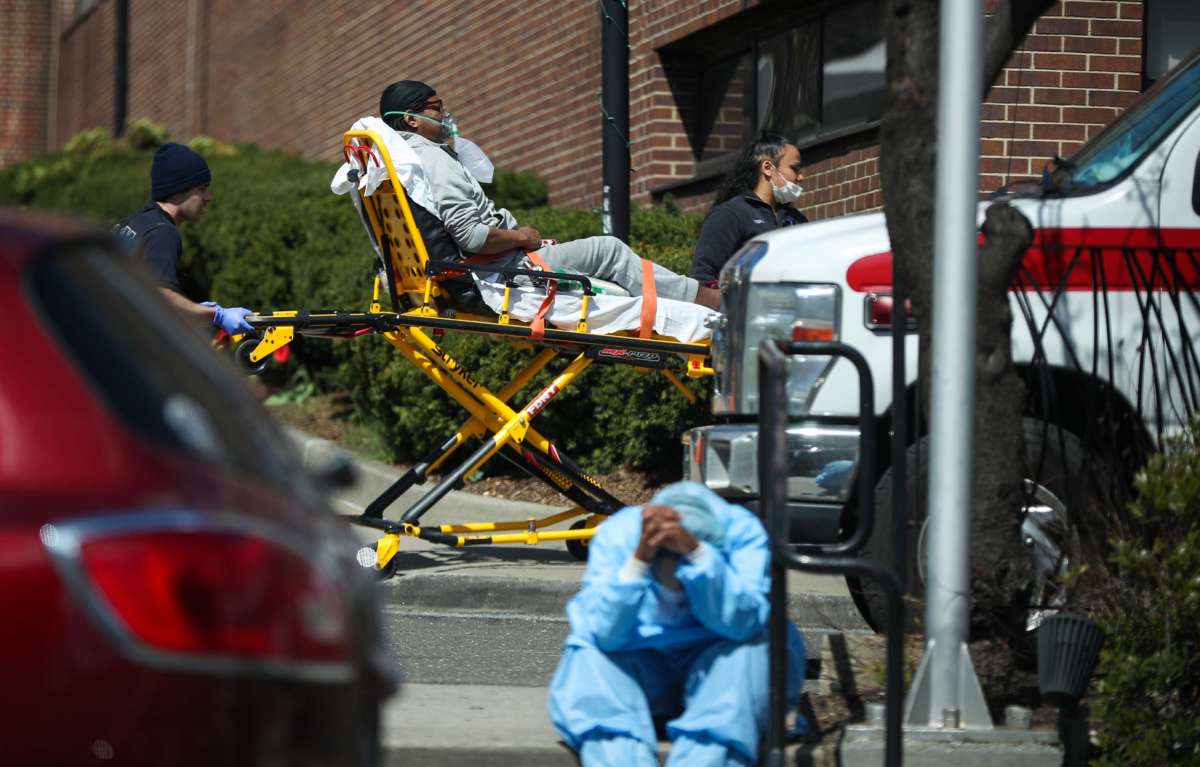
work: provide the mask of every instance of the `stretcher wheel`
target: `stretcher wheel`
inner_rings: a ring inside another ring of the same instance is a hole
[[[387,564],[381,567],[377,565],[377,557],[375,547],[367,545],[359,548],[356,554],[356,561],[362,567],[369,570],[380,580],[388,580],[396,573],[398,557],[394,556],[389,560]]]
[[[574,558],[580,561],[587,561],[588,557],[588,540],[566,540],[565,544],[568,551]],[[586,529],[587,525],[587,520],[578,520],[570,526],[570,530]]]
[[[391,579],[396,574],[398,557],[393,556],[386,565],[375,569],[375,573],[378,579],[382,581]]]
[[[259,338],[249,338],[240,342],[236,348],[234,355],[235,361],[241,370],[248,375],[255,375],[260,373],[267,368],[269,359],[269,355],[256,362],[251,361],[250,356],[259,343]]]

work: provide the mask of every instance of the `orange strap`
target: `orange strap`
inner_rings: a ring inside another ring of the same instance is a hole
[[[657,297],[652,261],[641,259],[642,269],[642,306],[640,324],[638,334],[639,338],[645,339],[650,338],[653,330],[656,313]]]
[[[554,302],[557,292],[558,284],[556,280],[549,280],[547,294],[531,323],[531,337],[536,341],[543,341],[545,329],[545,318]],[[526,255],[540,270],[550,273],[554,272],[549,265],[533,251],[526,251]]]

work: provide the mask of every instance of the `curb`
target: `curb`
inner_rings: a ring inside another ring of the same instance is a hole
[[[578,590],[578,580],[571,563],[557,562],[554,568],[558,577],[527,577],[528,569],[516,571],[508,566],[489,567],[490,573],[445,570],[402,572],[382,585],[387,603],[426,609],[471,610],[484,605],[512,605],[507,611],[561,618],[566,601]],[[314,437],[288,427],[287,432],[301,454],[304,465],[312,471],[338,459],[351,461],[357,478],[352,487],[339,490],[331,497],[339,512],[358,514],[401,475],[390,465],[358,457],[330,440]],[[789,615],[798,626],[818,630],[870,631],[850,597],[788,590]],[[452,490],[441,503],[457,515],[485,519],[493,518],[516,519],[546,516],[558,508],[479,495]],[[426,494],[427,487],[417,486],[409,489],[395,504],[400,509]],[[455,556],[468,563],[486,558],[485,547],[471,550],[456,550]]]
[[[415,764],[424,767],[459,767],[471,764],[492,767],[578,767],[579,762],[565,746],[557,744],[553,746],[516,748],[491,748],[484,746],[458,745],[445,748],[426,747],[392,748],[382,749],[380,767],[410,767]],[[836,748],[823,745],[790,744],[786,747],[784,764],[795,767],[836,767],[839,763]],[[661,743],[657,753],[660,763],[667,755],[669,748]]]
[[[452,611],[465,611],[479,610],[481,605],[513,605],[509,607],[487,608],[492,612],[514,612],[545,617],[562,618],[567,601],[578,591],[578,583],[567,580],[442,572],[426,573],[401,574],[384,584],[383,600],[392,605]],[[831,630],[872,633],[859,614],[852,600],[846,597],[788,591],[788,612],[793,621],[802,629]]]

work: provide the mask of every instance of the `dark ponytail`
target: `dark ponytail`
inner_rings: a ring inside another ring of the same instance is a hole
[[[786,147],[792,142],[782,136],[775,134],[763,133],[753,142],[744,147],[723,183],[715,200],[714,206],[724,202],[738,195],[751,193],[757,184],[760,163],[766,159],[777,164]]]

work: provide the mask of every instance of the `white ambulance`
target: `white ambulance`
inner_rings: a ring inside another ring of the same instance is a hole
[[[1122,471],[1087,479],[1080,467],[1136,461],[1141,446],[1153,446],[1196,416],[1200,391],[1200,51],[1149,90],[1145,96],[1039,185],[1004,195],[1035,226],[1035,236],[1009,297],[1013,313],[1013,356],[1029,392],[1025,424],[1027,450],[1038,464],[1026,480],[1032,496],[1021,534],[1038,573],[1029,590],[1027,625],[1031,628],[1063,599],[1054,578],[1080,556],[1081,517],[1122,496]],[[715,386],[713,408],[718,423],[686,432],[684,474],[728,498],[753,505],[757,497],[758,346],[766,339],[829,335],[858,349],[868,360],[874,379],[877,432],[876,528],[866,555],[890,559],[891,471],[888,466],[892,404],[891,256],[884,216],[878,212],[782,229],[754,238],[733,257],[720,275],[726,322],[714,337]],[[847,360],[799,356],[791,363],[788,498],[795,537],[831,541],[853,523],[859,443],[857,373]],[[925,510],[919,498],[911,505],[907,579],[914,593],[923,593]],[[925,493],[925,440],[914,432],[907,462],[910,492]],[[909,401],[916,406],[917,335],[911,327],[906,348]],[[882,623],[883,601],[852,587],[860,608],[872,626]],[[979,203],[980,222],[990,201]]]

